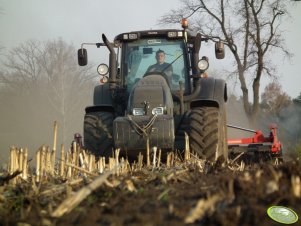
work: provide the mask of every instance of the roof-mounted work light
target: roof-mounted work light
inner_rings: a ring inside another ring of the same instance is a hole
[[[172,38],[170,39],[175,38],[183,37],[183,32],[181,31],[169,31],[167,34],[168,38]]]
[[[137,40],[138,38],[138,34],[136,33],[125,33],[127,34],[123,34],[122,38],[124,39],[122,40]]]

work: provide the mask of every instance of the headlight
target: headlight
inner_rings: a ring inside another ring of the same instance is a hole
[[[145,112],[143,108],[134,108],[132,109],[132,113],[134,116],[138,116],[145,115]]]
[[[204,71],[208,69],[209,65],[208,59],[206,57],[202,57],[201,61],[200,59],[198,63],[198,68],[202,71]]]
[[[164,111],[164,108],[162,107],[157,107],[152,109],[152,114],[155,115],[163,115]]]
[[[101,64],[97,67],[97,71],[100,75],[104,75],[108,74],[109,69],[107,65],[105,64]]]

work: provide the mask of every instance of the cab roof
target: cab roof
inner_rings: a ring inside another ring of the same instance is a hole
[[[114,41],[118,41],[122,42],[133,41],[138,39],[149,38],[162,38],[179,39],[183,39],[184,35],[181,36],[171,37],[168,35],[174,32],[177,34],[183,34],[184,30],[174,29],[162,29],[160,30],[148,30],[138,31],[134,31],[123,33],[120,34],[115,37]],[[189,38],[192,37],[190,38],[194,37],[189,34],[188,33]],[[134,37],[134,36],[137,38],[130,38],[129,37],[129,36]],[[128,39],[125,39],[126,36]]]

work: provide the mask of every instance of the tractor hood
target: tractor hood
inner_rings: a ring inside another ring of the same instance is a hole
[[[153,115],[157,114],[172,115],[173,109],[173,101],[170,89],[165,78],[159,74],[153,74],[145,77],[140,80],[133,88],[129,98],[127,113],[131,115]]]

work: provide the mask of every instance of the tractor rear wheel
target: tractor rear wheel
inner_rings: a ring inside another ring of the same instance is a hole
[[[215,107],[197,107],[192,109],[188,112],[187,121],[187,133],[189,137],[190,148],[192,152],[196,152],[199,156],[211,161],[215,161],[219,157],[223,155],[225,159],[227,159],[228,153],[227,149],[226,136],[226,119],[225,110],[221,111]]]
[[[110,112],[90,112],[85,115],[84,122],[84,144],[85,148],[97,156],[103,156],[107,157],[111,155],[113,146],[113,124],[114,114]]]

